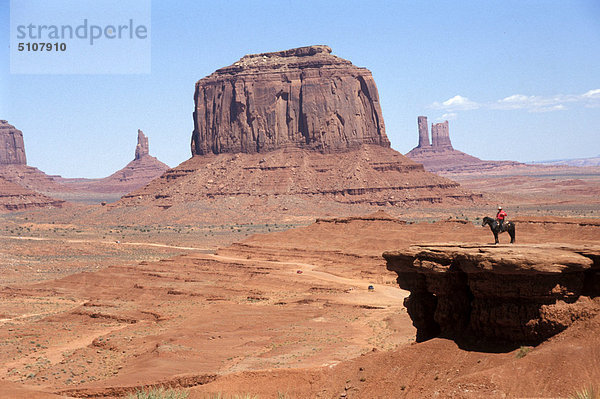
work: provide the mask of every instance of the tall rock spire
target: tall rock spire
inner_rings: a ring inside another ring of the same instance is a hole
[[[430,142],[429,135],[427,117],[425,116],[418,116],[418,123],[419,141],[418,148],[421,148],[430,146]]]
[[[144,135],[143,131],[138,129],[138,134],[137,143],[135,151],[135,160],[138,160],[145,156],[149,155],[149,145],[148,138]]]
[[[444,147],[452,149],[452,145],[449,136],[449,125],[447,120],[441,123],[432,124],[432,146],[437,148]]]

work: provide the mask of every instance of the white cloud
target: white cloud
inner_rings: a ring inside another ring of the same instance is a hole
[[[525,110],[529,112],[550,112],[566,110],[568,104],[582,104],[586,107],[593,108],[600,107],[600,89],[594,89],[578,95],[566,94],[560,94],[549,96],[541,96],[518,94],[514,94],[490,103],[480,103],[472,101],[465,97],[457,95],[441,103],[436,102],[431,105],[431,108],[443,110],[456,119],[456,111],[462,111],[478,109],[513,110]]]
[[[472,101],[465,97],[457,95],[441,103],[437,102],[433,103],[431,108],[442,109],[448,111],[471,110],[479,108],[481,106],[477,103]]]
[[[593,89],[595,90],[590,90],[582,95],[583,98],[590,99],[600,99],[600,89]]]
[[[458,116],[457,113],[453,112],[449,112],[451,113],[445,113],[439,118],[437,118],[437,121],[440,122],[446,120],[456,120],[457,116]]]

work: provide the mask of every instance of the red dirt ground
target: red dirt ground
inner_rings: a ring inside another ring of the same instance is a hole
[[[0,391],[24,397],[45,397],[43,392],[79,397],[119,397],[137,387],[160,384],[190,388],[191,398],[207,398],[214,394],[258,394],[262,398],[277,397],[278,392],[293,398],[485,397],[564,396],[600,379],[598,319],[580,323],[534,349],[523,359],[515,359],[515,353],[489,353],[460,350],[452,341],[437,339],[414,345],[415,331],[401,301],[408,293],[399,289],[380,254],[385,250],[397,249],[419,242],[491,243],[492,236],[488,229],[460,220],[406,224],[380,213],[372,217],[325,220],[306,227],[268,234],[256,234],[239,243],[218,250],[216,255],[196,251],[204,247],[183,233],[181,246],[168,245],[173,236],[145,232],[144,242],[128,235],[118,244],[90,230],[78,234],[63,224],[56,240],[1,238],[0,257],[11,259],[12,268],[3,268],[0,301]],[[520,218],[517,227],[517,243],[552,242],[578,244],[600,243],[600,219]],[[28,222],[31,231],[19,230],[19,236],[48,235],[47,225]],[[65,277],[60,265],[69,265]],[[49,272],[40,276],[37,267]]]

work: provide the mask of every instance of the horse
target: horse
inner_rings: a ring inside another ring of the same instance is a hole
[[[495,219],[488,217],[483,218],[482,226],[489,225],[490,228],[494,236],[495,240],[495,244],[499,244],[498,234],[506,231],[510,234],[511,239],[510,243],[513,244],[515,240],[515,224],[512,222],[505,222],[501,228],[499,224]]]

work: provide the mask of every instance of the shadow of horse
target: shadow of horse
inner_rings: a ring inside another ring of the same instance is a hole
[[[488,217],[483,218],[482,226],[489,225],[490,228],[494,236],[495,240],[495,244],[499,244],[498,234],[504,232],[508,232],[511,238],[510,244],[515,243],[515,224],[512,222],[507,222],[503,224],[502,229],[499,224],[495,219]]]

